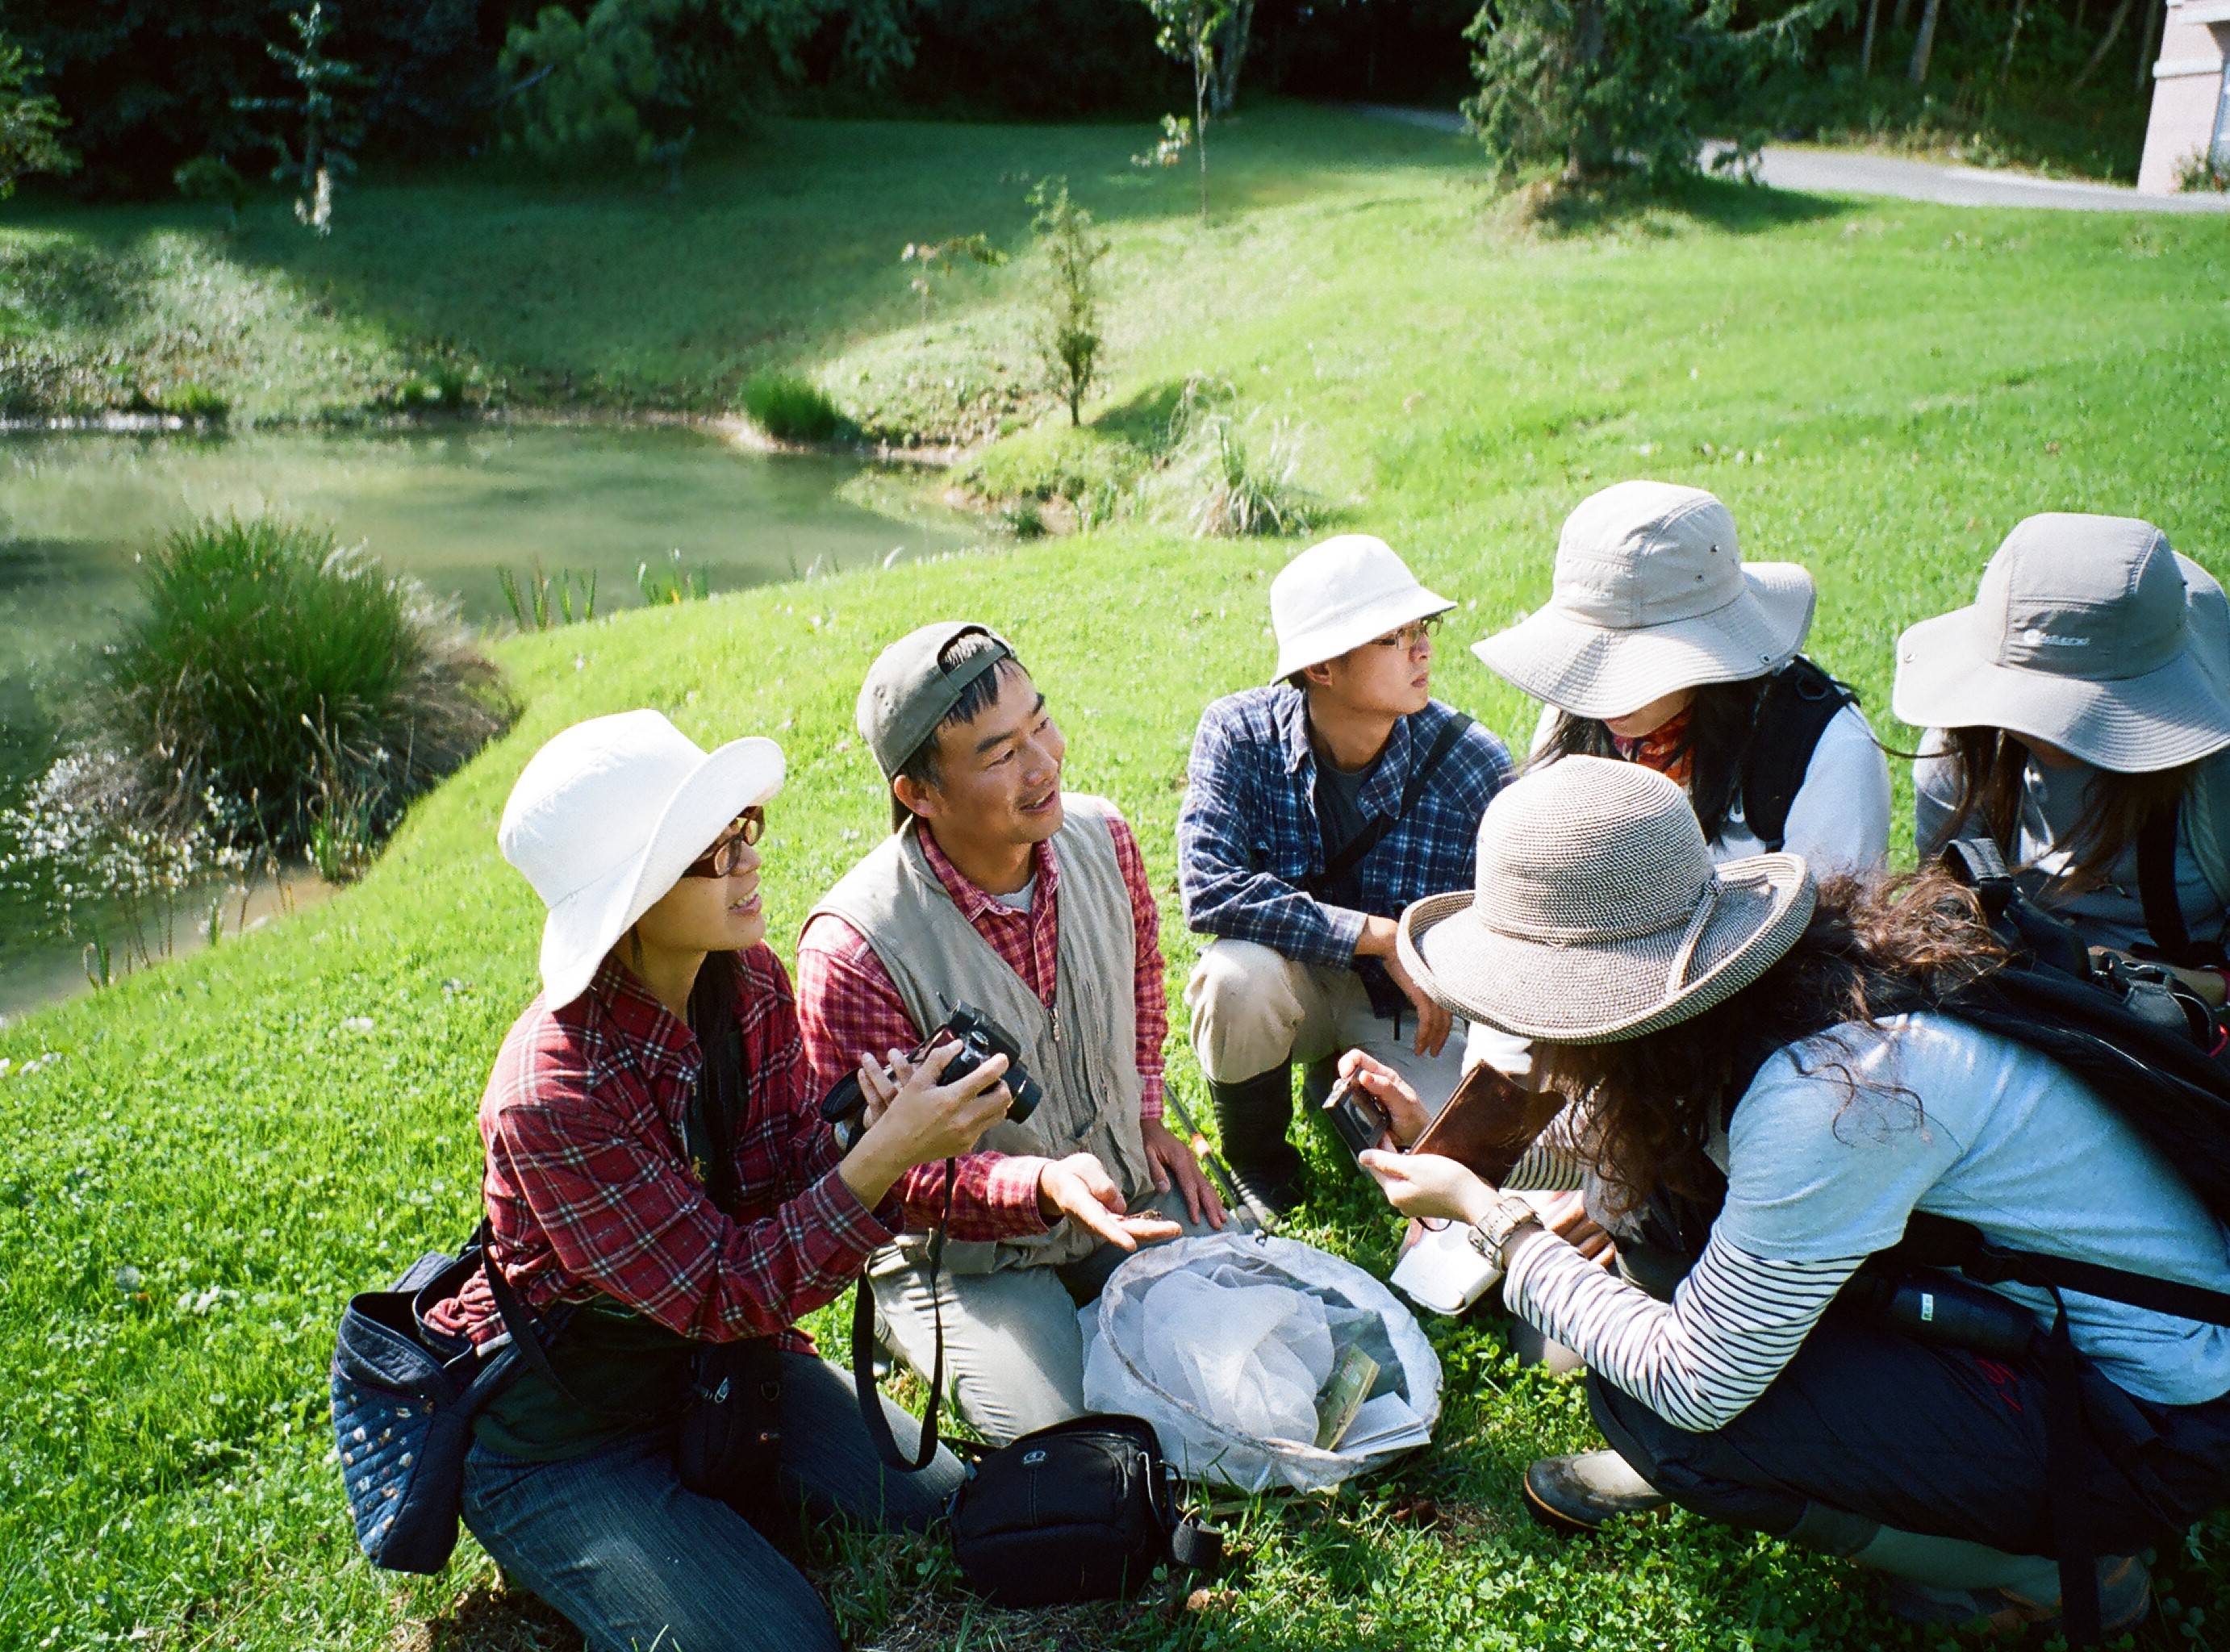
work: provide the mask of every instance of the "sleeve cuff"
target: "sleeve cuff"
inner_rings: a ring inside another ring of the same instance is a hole
[[[1012,1236],[1039,1234],[1049,1231],[1039,1203],[1039,1181],[1049,1159],[1034,1156],[1009,1156],[1002,1158],[991,1167],[984,1186],[984,1201],[988,1208],[1002,1218],[1002,1231]]]
[[[1319,902],[1316,903],[1328,928],[1331,946],[1336,948],[1337,961],[1352,963],[1367,923],[1365,915],[1357,910]]]
[[[896,1188],[871,1212],[836,1169],[833,1168],[805,1191],[797,1202],[799,1215],[809,1231],[816,1226],[828,1233],[841,1249],[854,1253],[863,1266],[867,1257],[897,1237],[903,1224],[903,1205]]]

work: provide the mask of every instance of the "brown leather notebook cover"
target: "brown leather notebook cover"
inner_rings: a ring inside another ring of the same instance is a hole
[[[1524,1089],[1483,1062],[1471,1068],[1446,1107],[1412,1145],[1410,1152],[1440,1154],[1460,1161],[1491,1185],[1499,1186],[1516,1163],[1565,1105],[1561,1095]]]

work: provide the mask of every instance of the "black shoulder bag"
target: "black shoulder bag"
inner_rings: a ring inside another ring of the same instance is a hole
[[[764,1529],[781,1516],[777,1480],[782,1446],[783,1392],[780,1350],[770,1336],[701,1344],[692,1358],[692,1390],[680,1417],[675,1445],[676,1473],[688,1490],[725,1501]],[[734,964],[732,954],[708,955],[692,992],[689,1019],[703,1054],[701,1075],[690,1105],[688,1150],[698,1159],[708,1193],[723,1212],[734,1216],[739,1199],[735,1147],[750,1095],[734,1006]]]

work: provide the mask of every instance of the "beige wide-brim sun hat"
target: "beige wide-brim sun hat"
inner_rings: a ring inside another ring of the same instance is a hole
[[[2198,564],[2174,552],[2161,530],[2139,519],[2048,512],[2018,523],[1990,560],[1971,606],[1915,624],[1899,637],[1892,705],[1896,717],[1919,728],[1995,727],[2061,749],[2102,770],[2133,775],[2177,768],[2230,747],[2230,628],[2221,586]]]
[[[1635,1038],[1698,1015],[1756,980],[1798,941],[1813,915],[1817,893],[1802,857],[1778,852],[1713,864],[1693,810],[1679,785],[1640,764],[1576,755],[1524,775],[1498,794],[1483,815],[1477,839],[1476,889],[1432,897],[1408,906],[1398,922],[1398,955],[1424,992],[1450,1012],[1522,1038],[1576,1045]]]
[[[545,1006],[554,1009],[570,1002],[587,987],[607,953],[744,809],[770,799],[783,783],[784,755],[772,739],[748,736],[706,753],[654,710],[641,710],[588,719],[554,736],[531,758],[509,795],[497,835],[505,858],[526,875],[548,907],[538,960]]]
[[[1616,484],[1584,499],[1563,524],[1549,603],[1526,619],[1473,645],[1477,658],[1528,694],[1574,716],[1603,719],[1623,717],[1677,690],[1760,677],[1785,665],[1802,645],[1813,617],[1816,592],[1810,575],[1797,564],[1743,562],[1731,513],[1718,498],[1700,489],[1637,479]]]

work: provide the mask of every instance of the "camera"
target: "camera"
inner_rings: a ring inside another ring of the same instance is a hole
[[[1002,1078],[1012,1099],[1006,1117],[1017,1124],[1027,1121],[1044,1100],[1042,1089],[1023,1065],[1019,1043],[986,1012],[964,1002],[912,1054],[918,1063],[937,1046],[951,1039],[959,1045],[943,1070],[940,1083],[953,1083],[969,1077],[993,1055],[1005,1055],[1009,1067]],[[856,1073],[850,1073],[835,1085],[821,1104],[822,1117],[836,1129],[841,1143],[848,1148],[857,1138],[866,1096]]]
[[[1338,1079],[1322,1105],[1325,1117],[1349,1152],[1357,1155],[1379,1145],[1391,1122],[1381,1106],[1349,1076]]]

